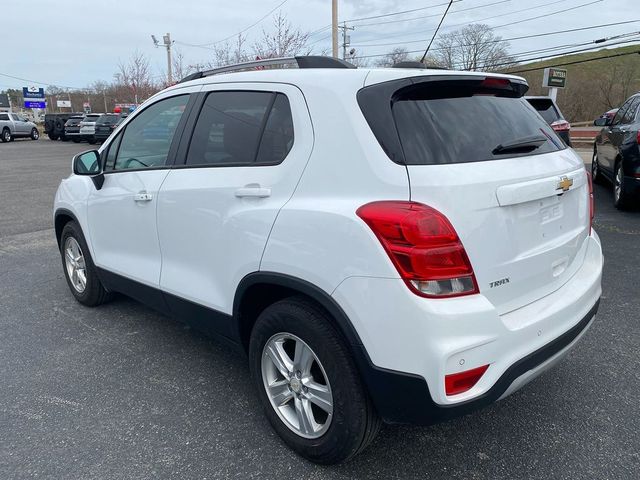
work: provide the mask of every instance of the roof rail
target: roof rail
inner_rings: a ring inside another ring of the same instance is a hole
[[[180,80],[178,83],[181,83],[196,79],[219,74],[263,67],[286,65],[295,65],[299,68],[357,68],[355,65],[340,59],[324,56],[295,56],[291,57],[269,58],[229,65],[209,70],[196,72]]]
[[[394,68],[409,68],[426,69],[430,69],[443,70],[446,68],[438,66],[426,64],[421,62],[415,61],[402,61],[391,66]]]

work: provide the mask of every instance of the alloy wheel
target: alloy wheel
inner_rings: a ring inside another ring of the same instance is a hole
[[[266,343],[263,350],[261,365],[263,384],[271,405],[286,426],[301,437],[311,439],[320,437],[329,429],[333,416],[333,398],[331,388],[325,371],[316,354],[301,338],[289,333],[279,333],[272,336]]]
[[[69,237],[66,241],[64,246],[65,264],[69,280],[76,291],[81,294],[86,290],[87,278],[85,258],[79,245],[75,238]]]
[[[614,196],[616,203],[619,202],[622,192],[623,173],[622,168],[623,167],[619,166],[616,171],[616,174],[614,184]]]

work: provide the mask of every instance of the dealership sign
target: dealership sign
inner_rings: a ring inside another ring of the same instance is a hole
[[[31,109],[46,109],[46,101],[42,100],[43,101],[31,101],[25,100],[24,103],[24,108]]]
[[[25,100],[29,99],[40,100],[45,98],[45,93],[44,88],[35,87],[31,86],[29,87],[23,87],[23,96]]]
[[[57,100],[57,107],[60,108],[71,108],[71,101],[67,100]]]
[[[552,68],[545,68],[544,72],[543,81],[543,87],[556,88],[565,88],[566,85],[567,71],[566,69],[562,69],[556,68],[550,67]]]

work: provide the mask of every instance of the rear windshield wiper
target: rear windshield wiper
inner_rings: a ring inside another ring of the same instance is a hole
[[[547,136],[537,135],[533,135],[509,141],[500,144],[492,150],[492,154],[496,155],[501,154],[519,152],[523,153],[535,150],[548,140]]]

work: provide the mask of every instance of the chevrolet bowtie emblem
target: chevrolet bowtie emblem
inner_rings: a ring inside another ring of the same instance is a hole
[[[560,180],[557,185],[557,190],[562,190],[564,194],[564,192],[568,191],[573,184],[573,180],[565,176],[564,176],[560,178]]]

